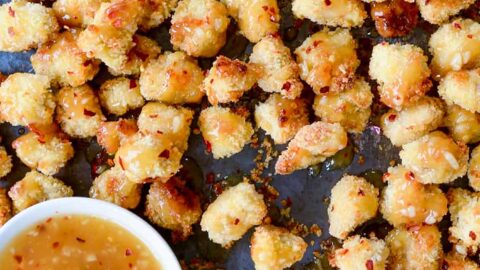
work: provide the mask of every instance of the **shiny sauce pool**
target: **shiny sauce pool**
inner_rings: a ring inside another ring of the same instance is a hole
[[[72,215],[68,216],[56,216],[48,219],[20,233],[0,252],[0,270],[27,270],[41,269],[60,270],[95,269],[113,269],[117,270],[127,269],[140,270],[147,269],[152,270],[161,269],[157,260],[144,243],[129,232],[118,225],[100,218],[81,215]]]

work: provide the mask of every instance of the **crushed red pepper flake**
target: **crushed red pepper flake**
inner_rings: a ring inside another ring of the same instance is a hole
[[[133,253],[131,249],[129,248],[128,247],[125,251],[125,256],[131,256]]]
[[[20,255],[15,255],[13,256],[15,260],[18,264],[21,264],[23,260],[23,257]]]
[[[126,170],[125,169],[122,158],[119,157],[119,165],[121,166],[122,170]]]
[[[166,149],[167,150],[163,150],[160,154],[159,157],[167,159],[170,157],[170,151]]]
[[[476,232],[470,231],[469,233],[469,237],[473,240],[475,241],[477,237],[475,233]]]
[[[413,172],[411,171],[410,171],[406,173],[405,176],[407,180],[413,181],[415,180],[415,176]]]
[[[367,269],[368,270],[372,270],[374,269],[374,265],[372,260],[370,259],[366,261],[365,265]]]
[[[76,240],[81,243],[85,243],[86,241],[86,240],[79,237],[76,237]]]
[[[11,8],[13,7],[8,7],[8,13],[11,17],[15,17],[15,11]]]
[[[86,110],[85,107],[83,112],[85,116],[92,117],[96,115],[96,113],[87,109]]]
[[[59,247],[60,245],[60,243],[58,242],[54,242],[52,245],[53,248],[55,249]]]

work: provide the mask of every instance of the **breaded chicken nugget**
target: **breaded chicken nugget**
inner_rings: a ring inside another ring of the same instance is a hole
[[[389,138],[393,145],[400,146],[413,141],[421,137],[438,128],[442,123],[445,112],[445,107],[441,99],[427,96],[425,96],[398,111],[391,109],[386,113],[382,115],[380,124],[384,135]]]
[[[176,174],[181,167],[180,161],[182,153],[174,144],[168,136],[164,136],[157,134],[147,134],[140,132],[132,136],[128,137],[118,150],[115,156],[115,164],[123,170],[130,181],[137,183],[145,183],[153,180],[165,182],[171,177]]]
[[[7,195],[7,191],[6,189],[0,188],[0,229],[12,216],[12,207],[10,199]]]
[[[355,72],[360,63],[356,53],[357,43],[348,30],[344,29],[339,29],[332,31],[325,29],[307,38],[295,51],[296,59],[301,71],[299,76],[304,80],[312,87],[316,95],[323,94],[330,92],[340,92],[348,88],[352,87]]]
[[[443,121],[444,126],[448,128],[450,136],[455,140],[462,142],[466,144],[475,143],[480,141],[480,114],[469,111],[464,109],[459,106],[455,105],[448,105],[446,115]]]
[[[128,75],[140,75],[141,71],[145,68],[148,62],[155,59],[159,56],[161,52],[161,48],[156,41],[147,37],[141,35],[135,34],[133,37],[133,41],[134,45],[127,54],[127,61],[120,67],[114,67],[116,68],[109,67],[108,69],[111,74],[115,76]]]
[[[6,147],[0,146],[0,178],[1,178],[7,175],[11,172],[13,166],[12,161],[12,159],[10,155],[9,156],[7,152],[5,148]],[[1,221],[0,223],[1,225]]]
[[[330,203],[328,209],[328,216],[330,225],[329,230],[330,235],[344,240],[355,228],[376,215],[378,210],[379,202],[378,198],[379,194],[379,190],[363,178],[349,175],[344,175],[336,184],[331,191]]]
[[[347,134],[343,127],[337,123],[328,123],[319,121],[312,124],[302,127],[288,144],[288,148],[282,152],[275,166],[275,172],[278,174],[289,174],[293,172],[324,161],[328,157],[332,156],[340,150],[346,147],[348,139]]]
[[[276,35],[269,35],[257,43],[253,48],[252,54],[249,57],[249,62],[257,65],[261,70],[258,80],[258,84],[264,91],[281,93],[282,96],[286,98],[293,99],[299,97],[303,89],[303,83],[300,81],[299,76],[300,69],[291,55],[290,49],[284,45],[280,37]]]
[[[427,270],[440,269],[443,253],[441,239],[441,234],[436,226],[415,226],[408,228],[396,228],[389,232],[385,240],[390,250],[389,263],[388,261],[389,269],[406,269]]]
[[[17,213],[25,209],[38,203],[52,199],[73,196],[73,190],[68,186],[67,186],[61,181],[53,177],[45,175],[36,171],[29,171],[23,179],[15,183],[8,192],[9,197],[12,199],[14,212]]]
[[[122,207],[131,209],[136,208],[140,201],[141,197],[141,189],[142,185],[129,181],[122,170],[118,167],[114,167],[102,173],[102,174],[95,178],[90,189],[89,194],[91,198],[107,201],[118,205]]]
[[[121,69],[126,63],[128,59],[128,52],[134,47],[133,36],[137,29],[137,25],[142,15],[142,0],[115,0],[110,3],[102,3],[100,7],[95,14],[94,20],[80,35],[78,39],[78,46],[90,57],[99,59],[112,69]]]
[[[354,80],[352,87],[347,88],[345,91],[338,93],[333,92],[315,96],[313,107],[316,116],[320,117],[323,121],[331,123],[339,123],[345,128],[347,132],[360,133],[365,129],[371,112],[370,106],[374,95],[371,93],[370,86],[362,77]]]
[[[158,26],[162,23],[168,18],[169,18],[171,13],[177,5],[178,0],[148,0],[144,2],[146,3],[141,3],[143,9],[143,15],[140,22],[140,28],[144,30],[148,30]]]
[[[381,200],[380,211],[385,219],[391,224],[396,227],[404,225],[410,226],[415,225],[419,225],[423,223],[428,224],[433,224],[440,221],[447,212],[447,200],[445,196],[438,186],[432,185],[424,185],[419,182],[415,174],[411,171],[402,166],[390,167],[384,176],[384,180],[389,184],[383,190]]]
[[[456,179],[465,175],[467,171],[469,149],[464,143],[456,142],[441,131],[435,131],[412,142],[402,146],[402,150],[399,154],[404,166],[415,173],[421,183],[428,184],[432,183],[437,184],[453,182]]]
[[[202,90],[207,96],[210,103],[215,106],[219,103],[223,103],[236,102],[242,97],[244,93],[252,88],[257,81],[258,75],[258,70],[255,64],[248,64],[236,59],[234,60],[228,58],[224,56],[218,56],[210,70],[209,70],[207,75],[203,81]]]
[[[379,85],[378,90],[383,103],[392,108],[399,109],[417,100],[427,92],[431,88],[432,83],[429,77],[431,73],[427,63],[428,59],[424,54],[422,49],[416,46],[408,44],[404,45],[396,44],[381,43],[374,46],[370,60],[369,73],[372,79],[376,80]]]
[[[227,29],[229,22],[228,14],[225,5],[218,1],[214,0],[184,0],[179,2],[171,21],[172,25],[170,29],[170,41],[175,48],[185,51],[189,55],[197,57],[212,57],[216,55],[226,42]]]
[[[99,97],[101,105],[110,113],[119,116],[124,114],[131,110],[139,108],[143,106],[145,102],[140,92],[140,88],[137,79],[129,79],[125,77],[120,77],[105,81],[101,86],[99,92]]]
[[[120,119],[117,121],[102,122],[99,127],[97,131],[97,140],[98,144],[104,148],[108,154],[115,154],[120,146],[124,143],[127,138],[134,135],[138,130],[137,125],[134,119]]]
[[[204,94],[201,90],[201,85],[204,78],[203,72],[198,65],[196,60],[181,52],[167,52],[155,60],[150,61],[140,75],[139,83],[141,92],[145,99],[159,101],[172,104],[199,103]]]
[[[61,127],[64,132],[73,137],[80,138],[86,138],[95,136],[100,125],[105,119],[100,107],[98,99],[91,87],[86,84],[78,87],[64,87],[58,92],[56,97],[57,103],[56,118]]]
[[[12,142],[12,146],[15,150],[18,158],[26,165],[32,169],[36,169],[46,175],[54,175],[74,156],[74,149],[70,141],[64,136],[60,134],[57,136],[40,136],[32,132],[21,136]]]
[[[138,127],[141,132],[155,134],[162,134],[170,139],[179,150],[183,152],[187,149],[190,132],[190,126],[193,119],[194,112],[190,109],[181,107],[176,107],[167,105],[157,102],[150,102],[143,107],[138,119]]]
[[[202,214],[199,195],[194,192],[185,186],[185,181],[175,176],[165,183],[157,181],[151,184],[147,198],[146,196],[145,214],[151,222],[159,226],[179,233],[180,233],[184,239],[192,233],[192,225],[199,221]]]
[[[31,55],[31,63],[36,73],[48,76],[52,83],[58,83],[63,86],[68,85],[76,87],[81,85],[92,79],[97,73],[99,69],[99,61],[90,59],[80,49],[77,45],[78,34],[78,30],[72,29],[73,30],[63,32],[48,42],[39,47],[35,54]]]
[[[368,15],[364,8],[364,4],[359,0],[294,0],[292,4],[292,11],[295,16],[302,19],[307,18],[317,23],[332,26],[350,27],[361,26]]]
[[[447,196],[449,201],[449,211],[451,215],[452,226],[449,229],[449,236],[448,240],[454,245],[454,249],[463,256],[468,254],[472,255],[476,253],[480,244],[480,214],[478,210],[480,207],[480,194],[475,192],[471,192],[461,188],[449,189]]]
[[[385,270],[387,265],[387,259],[390,252],[384,240],[374,238],[370,239],[355,235],[344,241],[342,248],[336,250],[334,256],[334,264],[340,270],[370,270],[374,269],[379,270]]]
[[[9,76],[0,86],[0,118],[13,125],[22,125],[26,126],[32,124],[43,124],[47,125],[52,123],[55,106],[55,100],[50,88],[50,83],[48,77],[42,75],[38,75],[26,73],[16,73]]]
[[[255,43],[259,42],[264,37],[270,34],[277,33],[279,29],[280,13],[277,2],[277,0],[221,0],[226,6],[230,15],[237,20],[240,31],[250,42]]]
[[[45,42],[51,38],[59,29],[59,27],[53,12],[51,9],[35,3],[31,3],[24,0],[13,0],[15,1],[0,6],[0,51],[16,52],[36,48],[40,44]]]
[[[229,157],[241,151],[246,144],[249,143],[254,132],[251,124],[244,117],[233,112],[229,108],[215,107],[210,107],[201,111],[198,121],[198,125],[201,132],[207,148],[207,151],[212,152],[214,158],[219,159]]]
[[[72,27],[85,27],[94,22],[94,17],[96,12],[100,7],[102,3],[109,1],[107,0],[57,0],[53,3],[52,7],[56,17],[60,24],[65,25]]]
[[[480,146],[477,146],[472,150],[471,155],[470,162],[469,160],[468,177],[470,186],[476,191],[480,191]]]
[[[457,14],[463,9],[465,9],[475,2],[475,0],[447,0],[449,1],[441,0],[416,0],[418,7],[419,5],[420,12],[423,18],[427,21],[433,24],[441,24],[448,20],[452,16]]]
[[[442,25],[436,32],[431,35],[429,42],[430,51],[433,56],[431,65],[433,76],[436,80],[440,79],[450,71],[458,71],[464,69],[469,69],[477,67],[480,67],[480,24],[470,19],[457,19],[450,23]]]
[[[301,128],[309,124],[309,115],[306,100],[302,99],[289,99],[283,98],[280,94],[274,93],[263,103],[261,103],[256,106],[254,115],[255,117],[256,125],[262,129],[265,130],[266,134],[270,135],[276,144],[284,144],[291,140],[300,129]]]
[[[251,254],[256,270],[282,270],[291,266],[302,259],[307,247],[307,243],[302,238],[291,233],[286,229],[269,225],[263,225],[256,228],[251,239]]]
[[[464,255],[462,255],[454,251],[450,251],[446,256],[444,256],[442,263],[442,267],[443,269],[454,270],[479,270],[480,268],[476,263]]]
[[[479,90],[480,84],[480,68],[472,70],[466,70],[449,72],[441,82],[438,88],[438,92],[443,99],[449,104],[456,104],[463,108],[472,112],[480,112],[480,94]]]
[[[267,208],[263,199],[263,195],[257,193],[253,184],[241,183],[226,190],[218,196],[216,200],[212,202],[202,216],[200,224],[202,230],[208,232],[209,238],[214,242],[220,244],[225,247],[229,247],[234,241],[238,240],[252,227],[260,224],[267,213]]]

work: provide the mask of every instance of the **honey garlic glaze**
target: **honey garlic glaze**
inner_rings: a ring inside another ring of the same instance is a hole
[[[22,270],[47,269],[51,270],[110,269],[120,270],[124,269],[131,270],[156,270],[161,268],[155,257],[142,241],[123,228],[116,224],[100,218],[83,215],[60,215],[48,219],[27,229],[14,238],[0,253],[0,270]]]

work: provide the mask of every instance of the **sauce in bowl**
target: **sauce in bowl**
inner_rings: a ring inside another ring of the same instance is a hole
[[[30,270],[37,269],[65,270],[86,269],[128,269],[141,270],[146,269],[151,270],[162,269],[155,257],[142,241],[122,227],[112,222],[96,217],[85,215],[61,215],[49,218],[38,224],[31,227],[17,235],[0,253],[0,269]]]

